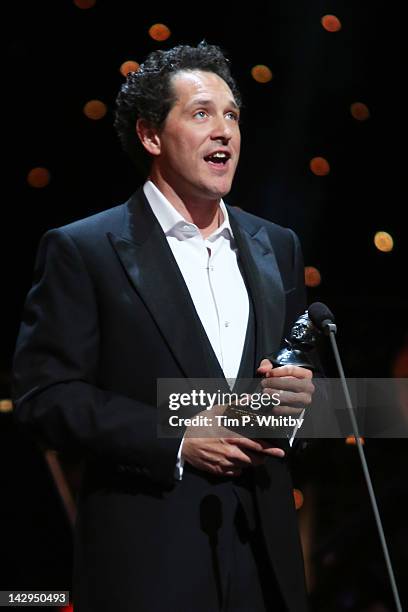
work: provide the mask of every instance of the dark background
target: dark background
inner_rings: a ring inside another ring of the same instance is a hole
[[[41,235],[48,229],[105,209],[127,199],[144,178],[121,150],[112,126],[114,101],[123,79],[118,67],[128,58],[141,62],[149,51],[182,43],[196,44],[203,39],[221,46],[229,57],[244,98],[242,159],[229,203],[294,229],[301,239],[306,265],[317,266],[323,278],[319,287],[309,289],[309,301],[325,301],[337,315],[339,344],[348,376],[392,377],[408,351],[405,224],[406,192],[405,158],[402,137],[407,118],[402,95],[405,77],[406,36],[398,2],[275,0],[243,4],[207,3],[178,3],[164,7],[125,1],[100,1],[90,10],[80,10],[69,0],[56,2],[21,2],[7,8],[4,33],[8,42],[3,75],[3,163],[6,169],[1,248],[2,275],[0,375],[0,397],[9,398],[11,361],[25,295],[30,287],[35,254]],[[294,465],[295,483],[306,493],[300,519],[307,524],[310,539],[311,605],[313,612],[394,610],[382,555],[355,447],[336,440],[315,442]],[[1,579],[0,589],[69,589],[72,550],[70,526],[41,452],[30,439],[14,428],[11,413],[0,413],[2,436],[3,511],[2,532],[5,567]],[[406,440],[366,440],[365,447],[401,593],[407,598],[408,570],[405,473],[408,463]],[[44,165],[51,173],[50,185],[39,190],[29,186],[26,179],[30,168]],[[81,109],[89,99],[100,99],[108,105],[108,114],[98,122],[86,118]],[[392,253],[380,253],[372,243],[375,231],[386,230],[395,238]],[[168,25],[173,35],[161,44],[148,37],[149,26],[158,22]],[[250,74],[255,64],[267,64],[274,74],[271,82],[259,85]],[[315,155],[328,159],[331,170],[327,176],[315,176],[308,165]],[[328,33],[319,22],[324,14],[335,14],[343,24],[340,32]],[[368,121],[357,121],[350,115],[350,104],[363,101],[371,111]],[[320,347],[329,374],[334,374],[333,363],[326,345]],[[408,366],[400,367],[398,376],[408,376]]]

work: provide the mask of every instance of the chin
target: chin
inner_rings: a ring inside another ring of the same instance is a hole
[[[229,193],[230,189],[226,190],[207,190],[206,195],[207,195],[207,199],[212,201],[216,200],[219,200],[223,198]]]
[[[230,192],[232,184],[232,181],[227,181],[220,184],[212,185],[208,187],[208,192],[211,193],[212,197],[219,199],[224,197]]]

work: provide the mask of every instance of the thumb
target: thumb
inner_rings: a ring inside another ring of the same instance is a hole
[[[273,366],[270,360],[266,358],[264,358],[257,369],[257,373],[260,374],[264,375],[268,372],[273,369]]]

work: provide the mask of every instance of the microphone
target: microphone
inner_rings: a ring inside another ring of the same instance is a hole
[[[342,385],[353,429],[353,434],[355,438],[365,478],[381,544],[383,551],[396,607],[397,612],[402,612],[402,608],[393,570],[390,558],[379,511],[362,443],[361,442],[357,421],[355,416],[348,387],[336,341],[335,336],[337,332],[337,328],[334,322],[334,316],[328,307],[319,301],[311,304],[308,310],[308,315],[314,326],[325,334],[329,336],[334,354]]]
[[[328,307],[324,304],[320,302],[315,302],[309,307],[308,312],[309,316],[316,328],[326,334],[332,332],[336,333],[337,329],[334,323],[334,316]]]

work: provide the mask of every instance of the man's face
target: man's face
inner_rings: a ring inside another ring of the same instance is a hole
[[[159,144],[154,163],[164,181],[181,197],[185,199],[214,200],[224,196],[230,191],[239,158],[240,146],[239,111],[231,91],[226,82],[214,73],[199,71],[184,71],[176,74],[172,79],[172,85],[177,100],[167,116],[163,128],[158,132]]]

